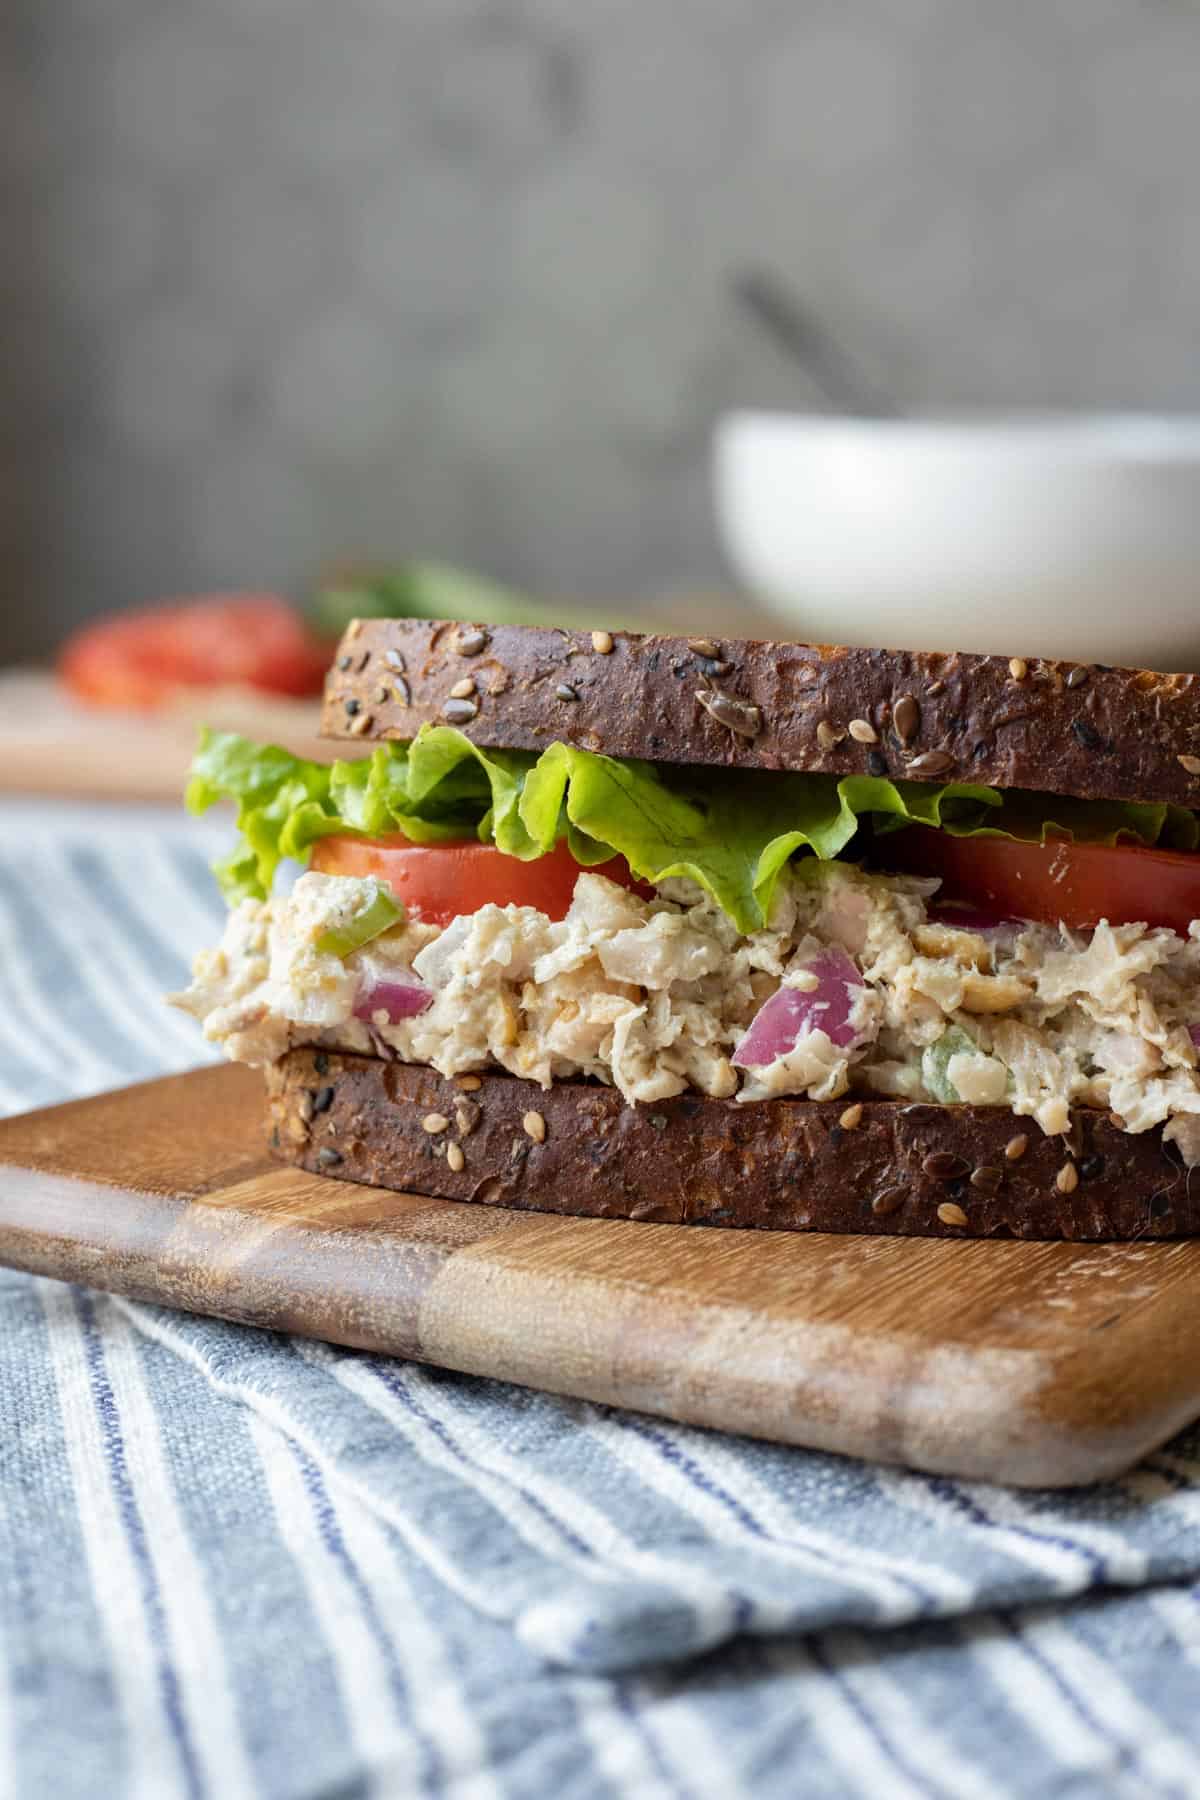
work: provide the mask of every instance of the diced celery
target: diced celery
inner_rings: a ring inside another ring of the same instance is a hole
[[[344,958],[362,947],[403,918],[405,912],[387,887],[377,883],[373,896],[364,908],[347,920],[324,931],[316,940],[316,949],[322,953]]]

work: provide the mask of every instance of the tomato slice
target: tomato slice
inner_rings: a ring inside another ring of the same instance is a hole
[[[563,842],[545,856],[526,862],[473,840],[417,845],[398,835],[365,840],[342,836],[327,836],[314,843],[311,868],[326,874],[357,877],[375,876],[389,885],[412,917],[443,926],[455,917],[473,913],[488,903],[532,906],[557,921],[566,916],[581,868]],[[649,898],[653,890],[635,879],[624,859],[617,857],[590,870]]]
[[[59,657],[59,672],[73,693],[93,704],[143,709],[161,705],[179,688],[243,685],[273,693],[303,697],[320,691],[331,653],[331,642],[313,631],[283,598],[268,593],[212,595],[100,620],[71,636]]]
[[[1111,924],[1139,922],[1170,928],[1185,936],[1191,922],[1200,917],[1200,854],[1126,845],[1109,846],[1055,839],[1045,845],[996,837],[958,837],[934,828],[909,827],[879,842],[876,859],[880,866],[942,877],[944,898],[966,901],[1011,916],[1087,929],[1103,918]]]

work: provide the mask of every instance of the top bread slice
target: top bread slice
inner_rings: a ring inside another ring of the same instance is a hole
[[[784,642],[389,619],[351,622],[327,680],[321,731],[329,738],[410,740],[424,724],[453,724],[482,747],[538,751],[557,740],[611,755],[674,763],[843,775],[857,773],[940,783],[955,781],[1044,791],[1084,799],[1169,802],[1200,809],[1200,677],[1027,658],[821,646]]]

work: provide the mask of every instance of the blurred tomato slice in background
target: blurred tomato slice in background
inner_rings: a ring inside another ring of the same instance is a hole
[[[95,705],[149,709],[165,704],[180,689],[243,686],[278,695],[304,697],[320,692],[335,641],[314,631],[285,599],[269,593],[227,593],[186,599],[97,621],[71,636],[57,660],[60,675],[73,694]]]

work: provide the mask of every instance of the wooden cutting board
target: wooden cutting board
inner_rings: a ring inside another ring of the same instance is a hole
[[[265,1152],[261,1078],[227,1064],[0,1122],[0,1262],[145,1300],[776,1440],[1024,1486],[1075,1484],[1122,1471],[1200,1413],[1200,1240],[1109,1246],[741,1232],[536,1215],[391,1193],[308,1175],[272,1162]]]
[[[0,791],[109,799],[180,800],[201,723],[281,744],[300,755],[327,762],[340,753],[338,745],[317,740],[319,700],[289,700],[240,688],[206,689],[191,697],[181,696],[165,711],[146,713],[88,707],[73,698],[48,670],[16,669],[0,671]]]

